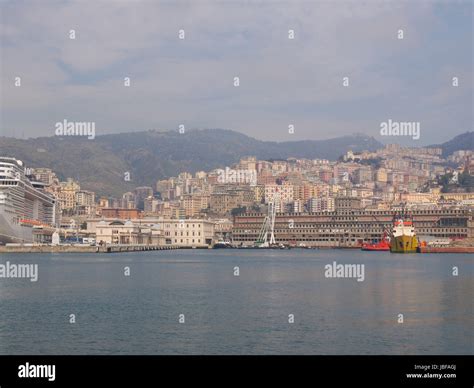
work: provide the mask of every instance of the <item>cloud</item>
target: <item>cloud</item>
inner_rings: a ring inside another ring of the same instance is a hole
[[[465,16],[466,4],[440,5],[435,2],[338,2],[204,2],[8,2],[1,5],[2,102],[0,127],[6,135],[52,135],[55,122],[64,119],[97,122],[97,133],[162,128],[174,129],[182,123],[188,127],[216,127],[233,129],[261,139],[284,140],[316,139],[359,132],[377,136],[379,122],[389,117],[415,121],[422,116],[430,124],[419,143],[434,143],[471,129],[472,82],[464,84],[462,91],[454,91],[447,80],[452,72],[472,79],[472,39],[463,33],[472,26],[472,20]],[[13,80],[16,75],[22,76],[22,87],[14,87]],[[123,87],[123,77],[131,77],[132,87]],[[179,29],[185,29],[186,40],[177,39]],[[286,129],[291,122],[297,126],[292,136]],[[295,29],[295,40],[288,40],[288,29]],[[348,76],[350,87],[342,87],[342,78]],[[404,40],[396,39],[399,28],[404,30]],[[233,87],[234,76],[240,77],[240,87]],[[69,39],[70,29],[76,30],[76,40]]]

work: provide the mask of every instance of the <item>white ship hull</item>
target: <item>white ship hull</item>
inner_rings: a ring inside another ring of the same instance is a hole
[[[31,227],[18,224],[13,224],[5,215],[0,207],[0,243],[6,244],[7,243],[29,243],[33,242],[33,228]]]

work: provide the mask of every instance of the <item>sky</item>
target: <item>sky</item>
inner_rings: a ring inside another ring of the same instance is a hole
[[[134,1],[128,0],[36,1],[0,1],[0,135],[23,138],[55,135],[55,124],[62,121],[95,123],[96,135],[147,130],[176,130],[183,124],[186,131],[203,128],[221,128],[235,130],[258,139],[282,141],[329,138],[359,133],[374,137],[383,142],[419,146],[444,142],[461,133],[473,130],[473,3],[469,1],[243,1]],[[390,121],[400,123],[419,123],[420,136],[381,135],[381,123]],[[124,77],[130,77],[130,86],[124,86]],[[289,30],[294,30],[294,39],[289,39]],[[239,86],[234,86],[234,77],[239,77]],[[179,30],[184,30],[184,40],[179,37]],[[453,86],[453,77],[457,77],[458,86]],[[344,77],[348,77],[349,85],[344,86]],[[72,29],[76,39],[70,39]]]

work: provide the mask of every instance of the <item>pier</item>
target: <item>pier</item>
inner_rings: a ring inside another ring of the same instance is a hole
[[[110,253],[129,252],[144,251],[167,250],[178,249],[178,246],[174,246],[152,245],[139,244],[137,245],[117,245],[99,246],[93,247],[101,249],[96,252]]]
[[[167,250],[178,249],[178,246],[168,245],[147,245],[143,244],[129,245],[105,245],[101,246],[79,245],[41,245],[19,244],[11,245],[0,246],[0,254],[3,253],[115,253],[126,252],[149,251]]]

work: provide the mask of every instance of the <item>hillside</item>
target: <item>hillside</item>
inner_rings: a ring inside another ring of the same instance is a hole
[[[442,148],[443,152],[443,157],[447,157],[456,151],[463,150],[474,150],[474,132],[472,131],[458,135],[452,139],[444,143],[430,146],[431,147],[438,147]]]
[[[372,138],[362,135],[356,135],[318,141],[273,142],[257,140],[237,132],[219,129],[192,130],[184,134],[173,131],[164,132],[150,131],[114,134],[99,136],[92,140],[80,137],[46,137],[31,139],[0,138],[0,155],[12,156],[24,161],[27,166],[52,168],[62,179],[72,177],[80,181],[82,188],[95,191],[99,194],[120,195],[124,192],[140,185],[154,185],[155,180],[177,175],[181,171],[193,172],[221,167],[237,162],[241,157],[253,155],[260,159],[285,159],[289,157],[336,159],[350,149],[357,151],[378,149],[383,145]],[[131,182],[124,181],[124,172],[131,172]]]

